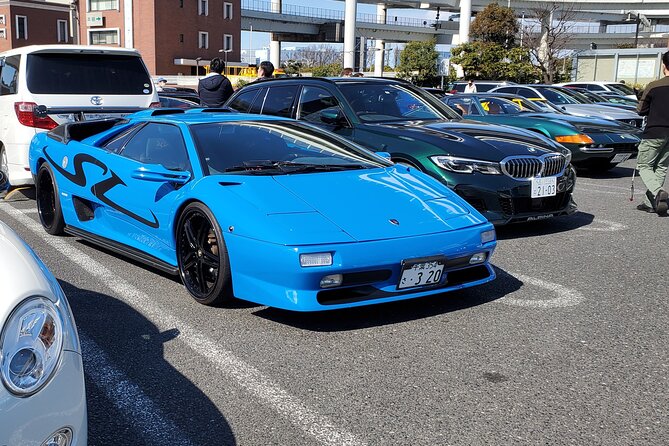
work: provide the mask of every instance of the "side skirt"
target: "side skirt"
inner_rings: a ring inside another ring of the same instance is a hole
[[[179,269],[155,257],[136,249],[126,245],[68,225],[67,224],[63,231],[75,237],[78,237],[109,250],[167,273],[175,276],[179,274]]]

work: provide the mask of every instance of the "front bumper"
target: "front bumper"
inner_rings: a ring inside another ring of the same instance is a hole
[[[62,354],[61,363],[55,375],[47,385],[34,395],[24,398],[19,398],[8,392],[4,386],[0,383],[0,445],[41,446],[48,437],[60,429],[66,427],[72,430],[73,436],[71,446],[85,446],[87,442],[87,411],[82,359],[80,354],[65,350]]]
[[[554,197],[536,198],[531,198],[530,182],[516,180],[503,175],[495,176],[488,176],[485,182],[473,184],[459,184],[454,187],[455,191],[488,219],[493,225],[502,225],[512,223],[537,220],[572,214],[578,209],[572,198],[572,195],[576,181],[576,175],[573,168],[568,167],[563,175],[557,179],[557,193]]]
[[[420,236],[354,243],[304,246],[290,246],[278,245],[229,234],[225,239],[230,259],[234,295],[239,298],[264,305],[295,311],[318,311],[389,302],[436,294],[486,283],[494,279],[495,274],[489,262],[497,241],[481,244],[481,232],[492,229],[490,224],[485,223],[452,231]],[[439,284],[426,287],[398,290],[402,261],[438,256],[446,258],[445,274]],[[333,265],[304,268],[299,263],[300,253],[333,252]],[[319,282],[325,275],[342,274],[345,282],[339,287],[322,289]],[[480,252],[487,253],[486,262],[476,265],[465,264],[462,259]]]
[[[572,163],[579,168],[594,163],[611,162],[616,155],[621,154],[631,154],[632,159],[638,152],[638,142],[632,143],[612,143],[600,142],[594,141],[597,143],[588,146],[580,145],[564,144],[572,153]]]

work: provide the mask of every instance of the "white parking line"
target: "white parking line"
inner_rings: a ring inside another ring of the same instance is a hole
[[[605,190],[597,190],[590,188],[586,188],[578,186],[575,188],[575,192],[584,192],[596,194],[605,194],[610,195],[625,196],[625,195],[629,196],[630,189],[627,189],[627,195],[624,191],[617,192]]]
[[[562,285],[536,278],[520,274],[508,273],[513,276],[525,284],[544,289],[556,297],[548,298],[532,299],[509,297],[516,293],[510,294],[501,298],[496,301],[508,305],[533,308],[553,308],[568,307],[578,305],[585,299],[582,293]]]
[[[2,207],[3,210],[41,238],[47,244],[81,267],[85,271],[102,282],[122,300],[144,315],[162,331],[177,328],[181,334],[180,340],[215,366],[218,371],[233,378],[237,383],[293,424],[316,439],[320,444],[354,446],[366,444],[350,433],[337,427],[327,418],[308,407],[261,373],[258,369],[238,358],[230,351],[224,349],[216,342],[204,336],[200,332],[174,316],[169,315],[167,310],[154,303],[154,299],[115,274],[99,262],[68,243],[64,239],[47,235],[39,224],[13,207]],[[153,429],[145,431],[153,433]]]
[[[605,188],[616,189],[620,190],[629,191],[629,187],[611,185],[607,185],[598,183],[594,183],[584,182],[580,180],[577,182],[577,186],[581,185],[598,188],[598,187]]]
[[[93,340],[83,333],[79,332],[86,373],[91,379],[95,386],[102,390],[107,397],[121,412],[125,413],[135,426],[141,431],[152,434],[143,439],[147,444],[162,445],[168,444],[181,445],[193,445],[190,439],[173,423],[165,416],[157,405],[143,393],[141,389],[127,378],[124,373],[115,367],[104,352]]]
[[[628,228],[628,226],[624,224],[612,221],[595,218],[589,225],[576,228],[578,230],[590,231],[597,232],[612,232],[624,230]],[[595,225],[604,225],[603,227],[599,226],[592,226]]]

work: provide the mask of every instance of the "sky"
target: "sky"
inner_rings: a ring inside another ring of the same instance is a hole
[[[269,46],[269,33],[242,31],[241,36],[241,48],[244,53],[249,47],[249,41],[253,51],[258,50]],[[405,9],[394,9],[391,14],[403,17],[407,17],[434,20],[437,12],[433,10]],[[317,8],[344,11],[345,6],[345,2],[336,0],[318,0]],[[283,0],[283,5],[292,5],[308,7],[314,7],[314,0]],[[357,7],[357,12],[365,14],[376,14],[376,5],[363,4],[359,3]],[[315,42],[311,43],[283,43],[282,46],[298,47],[319,44],[321,42]],[[440,18],[445,19],[449,15],[442,13]],[[343,44],[335,44],[340,46]]]

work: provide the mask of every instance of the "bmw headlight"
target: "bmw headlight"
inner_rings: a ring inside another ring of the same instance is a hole
[[[451,172],[469,174],[474,172],[478,172],[484,174],[489,174],[496,175],[501,174],[501,172],[499,163],[493,162],[448,156],[432,156],[431,160],[440,167]]]
[[[34,394],[47,384],[52,377],[58,365],[63,348],[63,320],[57,307],[49,300],[43,297],[33,297],[24,301],[16,307],[9,317],[0,336],[0,378],[7,389],[15,395],[24,397]]]

